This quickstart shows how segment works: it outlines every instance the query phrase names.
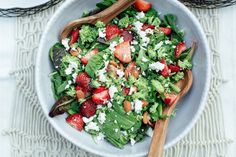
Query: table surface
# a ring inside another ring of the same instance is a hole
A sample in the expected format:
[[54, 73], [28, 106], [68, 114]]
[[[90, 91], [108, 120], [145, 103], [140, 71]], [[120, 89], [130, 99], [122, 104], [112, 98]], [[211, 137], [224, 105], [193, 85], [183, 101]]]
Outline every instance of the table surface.
[[[224, 115], [225, 128], [226, 132], [226, 136], [236, 142], [236, 99], [235, 95], [236, 85], [236, 69], [235, 71], [236, 63], [236, 11], [236, 5], [226, 8], [220, 9], [220, 34], [219, 38], [221, 61], [221, 65], [224, 79], [228, 81], [220, 87], [220, 91], [222, 100], [222, 111]], [[0, 108], [0, 151], [2, 157], [10, 157], [10, 144], [8, 136], [1, 136], [1, 132], [8, 129], [10, 125], [11, 116], [15, 116], [11, 114], [13, 105], [15, 84], [14, 83], [14, 79], [9, 73], [11, 72], [13, 59], [13, 55], [15, 51], [15, 32], [16, 18], [0, 18], [0, 43], [1, 47], [0, 52], [0, 101]], [[236, 157], [236, 144], [234, 141], [229, 147], [226, 157]]]

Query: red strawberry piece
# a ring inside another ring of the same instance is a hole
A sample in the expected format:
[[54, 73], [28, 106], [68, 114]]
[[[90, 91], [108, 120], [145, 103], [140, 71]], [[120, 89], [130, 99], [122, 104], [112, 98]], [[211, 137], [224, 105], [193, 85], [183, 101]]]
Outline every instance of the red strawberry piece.
[[120, 34], [120, 30], [118, 26], [114, 25], [107, 25], [106, 28], [106, 38], [107, 40], [111, 40], [112, 39]]
[[89, 76], [86, 72], [83, 72], [79, 74], [76, 79], [76, 83], [83, 88], [88, 89], [89, 87], [89, 83], [91, 82], [91, 78]]
[[169, 66], [168, 64], [168, 68], [172, 71], [170, 72], [179, 72], [180, 71], [180, 67], [177, 65], [170, 64]]
[[82, 115], [77, 113], [72, 115], [71, 115], [66, 118], [66, 122], [70, 125], [76, 129], [80, 131], [82, 131], [85, 123], [84, 122], [82, 118]]
[[176, 94], [170, 94], [166, 93], [165, 95], [164, 102], [166, 105], [171, 106], [174, 102], [176, 100], [177, 96]]
[[133, 39], [133, 35], [126, 30], [123, 31], [119, 34], [123, 37], [124, 41], [129, 41], [130, 43]]
[[151, 3], [144, 0], [136, 0], [135, 5], [134, 3], [134, 7], [139, 11], [141, 11], [145, 12], [149, 10], [152, 6], [152, 4]]
[[144, 23], [142, 27], [142, 31], [144, 31], [148, 29], [155, 29], [155, 26], [153, 25], [149, 25], [151, 24]]
[[169, 35], [171, 34], [172, 30], [171, 28], [165, 27], [160, 27], [160, 29], [163, 33], [164, 31], [164, 34], [168, 36]]
[[86, 117], [88, 118], [94, 115], [95, 115], [96, 111], [96, 107], [97, 107], [93, 101], [91, 100], [93, 99], [89, 99], [87, 100], [81, 104], [80, 109], [81, 114]]
[[185, 42], [181, 42], [177, 44], [179, 45], [176, 46], [175, 54], [175, 57], [178, 58], [182, 53], [182, 52], [186, 50], [186, 43]]
[[160, 72], [162, 76], [167, 77], [169, 76], [169, 69], [167, 65], [165, 60], [163, 59], [159, 62], [165, 65], [163, 70], [161, 71]]
[[88, 52], [85, 56], [81, 58], [81, 63], [85, 65], [88, 63], [89, 59], [98, 53], [100, 51], [97, 49], [93, 49], [92, 51]]
[[131, 53], [130, 44], [127, 40], [126, 42], [123, 42], [119, 44], [116, 46], [116, 50], [114, 52], [115, 57], [120, 60], [120, 61], [124, 63], [128, 63], [131, 62], [132, 58], [131, 60]]
[[73, 31], [72, 29], [71, 36], [72, 36], [70, 41], [69, 45], [72, 45], [77, 42], [79, 35], [80, 30], [78, 29], [74, 29]]
[[123, 89], [123, 93], [126, 95], [128, 95], [130, 91], [130, 88], [124, 87]]
[[106, 87], [102, 87], [102, 86], [94, 90], [92, 97], [93, 102], [95, 102], [97, 104], [102, 105], [106, 103], [110, 98], [109, 91]]

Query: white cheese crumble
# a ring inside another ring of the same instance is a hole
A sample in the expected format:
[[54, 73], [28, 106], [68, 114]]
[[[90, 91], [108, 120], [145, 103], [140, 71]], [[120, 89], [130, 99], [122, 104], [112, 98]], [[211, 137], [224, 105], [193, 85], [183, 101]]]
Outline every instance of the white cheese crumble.
[[128, 92], [128, 95], [132, 95], [135, 91], [135, 89], [132, 85], [130, 88], [129, 94]]
[[134, 22], [135, 29], [139, 32], [140, 31], [141, 31], [143, 25], [144, 24], [139, 21], [135, 21], [137, 22]]
[[104, 82], [108, 81], [107, 80], [106, 75], [105, 75], [107, 67], [109, 63], [109, 61], [105, 61], [104, 64], [105, 62], [105, 67], [97, 72], [97, 73], [99, 80], [99, 81]]
[[145, 76], [146, 76], [146, 74], [143, 70], [142, 75]]
[[109, 101], [108, 100], [107, 107], [110, 108], [112, 107], [112, 103]]
[[118, 131], [118, 129], [113, 130], [117, 133]]
[[117, 120], [114, 120], [114, 123], [117, 124]]
[[165, 65], [159, 62], [154, 62], [156, 63], [149, 64], [149, 68], [156, 71], [157, 72], [162, 71], [164, 69]]
[[68, 89], [72, 83], [72, 81], [70, 79], [65, 87], [65, 89]]
[[175, 49], [177, 47], [174, 45], [171, 47]]
[[71, 49], [70, 48], [69, 43], [70, 39], [68, 38], [66, 38], [62, 40], [62, 44], [66, 49], [67, 50]]
[[146, 135], [148, 135], [150, 137], [154, 136], [153, 135], [153, 129], [150, 127], [149, 127], [146, 133]]
[[131, 52], [135, 52], [135, 47], [133, 46], [129, 47], [131, 48]]
[[72, 74], [73, 82], [76, 82], [77, 74], [78, 73], [74, 73]]
[[92, 121], [93, 120], [95, 116], [93, 116], [89, 118], [85, 117], [82, 118], [84, 122], [84, 123], [88, 123]]
[[141, 101], [137, 99], [138, 100], [134, 100], [134, 109], [136, 113], [140, 113], [142, 109], [142, 103], [143, 105], [142, 101]]
[[142, 58], [142, 62], [148, 62], [148, 59], [144, 57]]
[[144, 12], [138, 12], [136, 16], [137, 19], [141, 19], [145, 17], [145, 16]]
[[131, 42], [132, 45], [137, 45], [138, 43], [138, 41], [134, 40], [132, 41]]
[[89, 122], [85, 127], [86, 132], [87, 131], [92, 130], [99, 131], [99, 128], [96, 122]]
[[148, 34], [149, 34], [153, 35], [154, 31], [155, 30], [149, 28], [144, 31]]
[[134, 145], [136, 142], [132, 137], [130, 140], [131, 144], [131, 146], [135, 146]]
[[124, 42], [124, 38], [122, 36], [119, 40], [119, 43], [123, 43]]
[[160, 49], [163, 44], [163, 41], [160, 42], [156, 45], [154, 49], [156, 50]]
[[111, 41], [109, 48], [112, 52], [112, 53], [117, 49], [115, 47], [119, 44], [115, 41], [113, 41], [112, 43]]
[[113, 98], [115, 93], [119, 91], [117, 89], [113, 84], [109, 89], [109, 94], [112, 100], [112, 98]]
[[72, 74], [73, 70], [78, 68], [78, 64], [75, 62], [70, 62], [68, 66], [65, 70], [65, 74], [68, 75]]
[[105, 32], [105, 28], [99, 28], [98, 31], [100, 39], [101, 38], [105, 38], [106, 36]]
[[167, 44], [171, 44], [171, 41], [170, 40], [166, 40], [165, 43], [165, 44], [169, 45]]
[[104, 112], [100, 112], [97, 119], [98, 119], [99, 123], [102, 124], [105, 122], [106, 118], [106, 114]]
[[116, 72], [120, 79], [121, 78], [126, 74], [123, 72], [123, 71], [118, 69]]

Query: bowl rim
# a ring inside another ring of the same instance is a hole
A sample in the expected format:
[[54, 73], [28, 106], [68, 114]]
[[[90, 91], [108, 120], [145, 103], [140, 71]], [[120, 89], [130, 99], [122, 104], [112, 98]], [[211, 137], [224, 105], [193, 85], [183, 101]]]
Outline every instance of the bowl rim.
[[[194, 24], [197, 26], [196, 28], [200, 35], [199, 35], [202, 39], [203, 46], [206, 51], [206, 81], [204, 89], [202, 92], [203, 93], [201, 98], [198, 110], [191, 120], [182, 133], [167, 144], [165, 144], [164, 149], [167, 149], [173, 146], [185, 136], [186, 136], [196, 123], [204, 109], [206, 104], [207, 95], [210, 88], [211, 69], [210, 62], [210, 50], [206, 36], [201, 25], [196, 17], [185, 5], [178, 1], [169, 0], [165, 0], [177, 6], [184, 12], [192, 19]], [[47, 37], [46, 31], [47, 32], [48, 32], [54, 22], [62, 11], [69, 5], [76, 2], [76, 0], [68, 0], [63, 3], [52, 16], [47, 24], [40, 41], [39, 47], [36, 59], [35, 70], [35, 82], [36, 92], [38, 96], [39, 102], [48, 121], [59, 134], [80, 148], [87, 151], [98, 155], [105, 156], [114, 157], [118, 155], [101, 152], [95, 149], [93, 149], [85, 145], [80, 145], [67, 135], [64, 130], [63, 130], [59, 127], [53, 124], [56, 123], [48, 116], [48, 111], [45, 104], [40, 89], [40, 83], [39, 85], [40, 79], [39, 75], [40, 67], [40, 59], [43, 54], [43, 42]], [[143, 156], [147, 154], [147, 151], [145, 151], [134, 155], [132, 154], [133, 157], [138, 156]], [[131, 156], [129, 155], [124, 155], [124, 157], [127, 156]]]

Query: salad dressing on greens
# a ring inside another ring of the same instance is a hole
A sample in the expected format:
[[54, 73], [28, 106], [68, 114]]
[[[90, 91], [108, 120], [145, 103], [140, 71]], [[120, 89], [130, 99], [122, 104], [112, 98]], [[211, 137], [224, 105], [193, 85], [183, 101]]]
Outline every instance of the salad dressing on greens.
[[[169, 118], [168, 116], [162, 114], [163, 108], [173, 103], [180, 90], [175, 84], [184, 77], [184, 70], [190, 70], [192, 67], [191, 59], [192, 61], [191, 47], [188, 48], [184, 40], [184, 32], [177, 27], [176, 22], [177, 20], [175, 15], [167, 14], [161, 17], [157, 10], [152, 8], [152, 4], [143, 0], [137, 0], [134, 5], [130, 7], [115, 18], [107, 25], [99, 21], [94, 25], [85, 24], [78, 28], [74, 29], [69, 37], [54, 45], [50, 50], [50, 57], [55, 70], [50, 76], [52, 83], [52, 90], [57, 101], [52, 108], [48, 116], [53, 117], [64, 113], [69, 114], [65, 121], [79, 131], [83, 130], [92, 135], [95, 139], [100, 140], [105, 139], [118, 148], [122, 148], [129, 142], [133, 144], [141, 140], [147, 135], [152, 136], [152, 129], [158, 119]], [[116, 2], [116, 0], [104, 0], [96, 5], [101, 10], [106, 8]]]

